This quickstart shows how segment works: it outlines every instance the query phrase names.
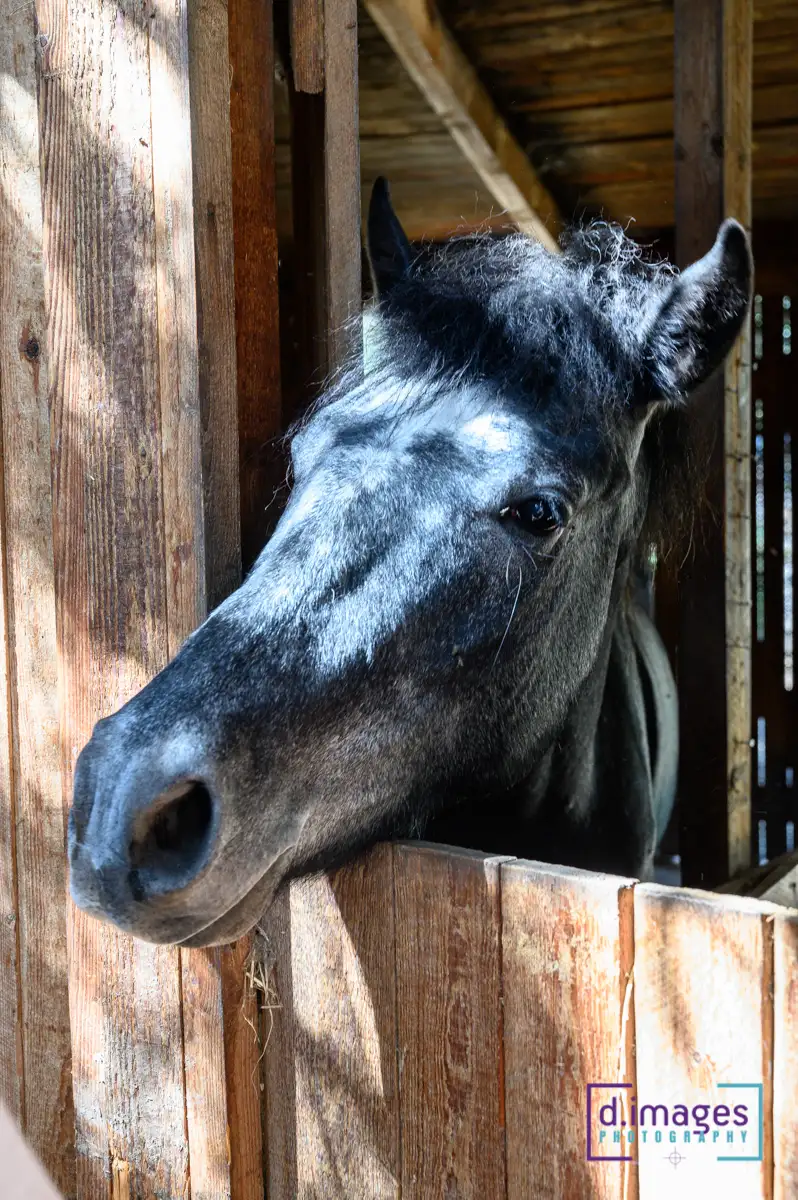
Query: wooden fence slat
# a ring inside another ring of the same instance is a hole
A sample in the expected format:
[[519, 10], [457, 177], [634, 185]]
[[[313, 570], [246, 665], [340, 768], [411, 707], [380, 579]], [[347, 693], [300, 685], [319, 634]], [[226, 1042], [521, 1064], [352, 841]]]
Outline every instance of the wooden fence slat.
[[204, 503], [207, 610], [213, 610], [241, 581], [241, 521], [238, 470], [238, 431], [230, 94], [229, 77], [219, 65], [228, 59], [228, 12], [226, 0], [206, 0], [188, 5], [188, 38], [191, 109], [199, 387], [202, 434], [202, 466]]
[[[701, 400], [686, 411], [694, 436], [710, 446], [706, 492], [709, 510], [724, 516], [723, 523], [707, 515], [680, 567], [678, 662], [680, 721], [680, 837], [683, 877], [691, 886], [714, 887], [750, 863], [751, 739], [750, 608], [750, 342], [746, 332], [721, 371], [702, 389]], [[683, 268], [710, 250], [725, 215], [750, 223], [751, 169], [751, 84], [752, 0], [675, 0], [674, 88], [675, 190], [677, 263]]]
[[351, 351], [357, 351], [359, 333], [356, 318], [361, 306], [361, 252], [358, 105], [357, 0], [324, 0], [322, 20], [315, 23], [318, 36], [323, 36], [324, 91], [316, 95], [300, 91], [292, 78], [290, 91], [292, 130], [292, 195], [294, 232], [297, 336], [308, 397], [313, 395], [324, 378], [343, 363]]
[[774, 922], [774, 1023], [773, 1070], [774, 1200], [791, 1200], [798, 1192], [798, 915], [778, 914]]
[[290, 11], [290, 37], [292, 73], [295, 87], [299, 92], [318, 93], [323, 92], [325, 79], [324, 44], [324, 0], [291, 0]]
[[[508, 1198], [551, 1200], [563, 1196], [589, 1196], [604, 1200], [636, 1197], [636, 1171], [627, 1164], [588, 1162], [586, 1140], [587, 1084], [634, 1082], [633, 1029], [629, 987], [633, 955], [633, 881], [589, 872], [519, 861], [501, 867], [502, 943]], [[619, 1150], [595, 1146], [595, 1154], [620, 1154]]]
[[[3, 689], [2, 794], [0, 886], [3, 921], [2, 948], [0, 1091], [23, 1125], [27, 1139], [60, 1189], [68, 1196], [74, 1193], [74, 1141], [67, 986], [66, 893], [64, 814], [59, 766], [59, 727], [50, 468], [49, 375], [42, 242], [42, 223], [34, 9], [4, 0], [0, 8], [3, 29], [0, 50], [0, 398], [2, 402], [2, 459]], [[16, 1069], [16, 1083], [7, 1077]]]
[[[238, 504], [235, 347], [229, 97], [218, 57], [227, 44], [226, 12], [212, 5], [195, 5], [189, 31], [188, 5], [154, 4], [150, 37], [153, 167], [158, 275], [159, 369], [170, 658], [206, 614], [208, 594], [217, 602], [240, 581], [240, 538]], [[231, 989], [240, 995], [244, 973], [234, 953], [180, 951], [186, 1104], [192, 1200], [234, 1195], [240, 1200], [262, 1194], [259, 1095], [251, 1089], [254, 1070], [253, 1040], [239, 1008], [224, 1008]], [[202, 303], [198, 306], [195, 267], [195, 232]], [[199, 352], [205, 359], [204, 388], [200, 389]], [[237, 1072], [239, 1052], [243, 1052], [243, 1082]], [[225, 973], [237, 971], [240, 978], [225, 979]]]
[[270, 1001], [263, 1032], [265, 1191], [270, 1200], [299, 1200], [297, 1180], [296, 1078], [294, 1044], [291, 914], [294, 886], [279, 892], [265, 919], [267, 932], [269, 958], [265, 965]]
[[[397, 1085], [392, 847], [385, 845], [338, 873], [293, 884], [276, 940], [275, 995], [281, 1006], [274, 1014], [274, 1031], [266, 1051], [268, 1154], [267, 1192], [275, 1200], [317, 1198], [349, 1200], [353, 1197], [398, 1198], [399, 1194], [399, 1101]], [[267, 930], [277, 929], [278, 910], [268, 918]], [[290, 962], [290, 983], [284, 986]]]
[[283, 482], [285, 466], [270, 444], [283, 429], [280, 386], [280, 352], [277, 273], [278, 265], [274, 147], [274, 40], [271, 0], [229, 0], [230, 108], [233, 182], [232, 193], [235, 252], [235, 323], [236, 331], [242, 549], [244, 568], [248, 569], [263, 546], [272, 516], [266, 510], [276, 487]]
[[[642, 884], [635, 889], [635, 1008], [637, 1043], [637, 1095], [639, 1104], [733, 1105], [738, 1095], [719, 1085], [762, 1083], [765, 1120], [762, 1162], [716, 1163], [715, 1154], [740, 1154], [741, 1144], [715, 1151], [711, 1146], [640, 1142], [640, 1192], [646, 1200], [671, 1200], [676, 1186], [681, 1200], [703, 1200], [722, 1184], [724, 1198], [731, 1200], [771, 1200], [773, 1193], [773, 1132], [771, 1119], [773, 1090], [773, 906], [746, 899]], [[682, 1157], [676, 1178], [665, 1157], [675, 1148]], [[748, 1141], [757, 1140], [758, 1129], [751, 1129]], [[754, 1108], [751, 1094], [742, 1098]]]
[[[45, 250], [49, 272], [54, 462], [54, 538], [62, 715], [63, 783], [68, 797], [74, 758], [97, 718], [114, 710], [166, 663], [169, 649], [158, 341], [157, 229], [154, 209], [149, 37], [152, 7], [127, 2], [113, 7], [91, 0], [77, 11], [43, 0], [39, 11]], [[108, 1197], [113, 1158], [128, 1164], [133, 1195], [184, 1197], [189, 1189], [183, 1062], [179, 957], [177, 951], [135, 943], [74, 910], [70, 912], [70, 986], [79, 1197]]]
[[499, 870], [502, 858], [430, 846], [398, 845], [395, 850], [397, 1032], [401, 1107], [401, 1193], [404, 1200], [428, 1200], [455, 1195], [464, 1200], [505, 1195], [505, 1143], [501, 1039]]

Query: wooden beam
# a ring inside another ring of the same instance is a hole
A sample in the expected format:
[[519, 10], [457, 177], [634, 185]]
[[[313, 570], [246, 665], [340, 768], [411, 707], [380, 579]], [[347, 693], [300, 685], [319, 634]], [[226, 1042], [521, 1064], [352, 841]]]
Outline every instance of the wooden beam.
[[465, 156], [475, 169], [490, 193], [522, 231], [535, 237], [551, 250], [558, 249], [553, 227], [562, 222], [556, 202], [540, 180], [523, 149], [511, 133], [473, 67], [444, 24], [434, 4], [425, 0], [365, 0], [366, 9], [430, 105], [438, 115]]
[[[718, 519], [713, 526], [707, 521], [695, 537], [680, 577], [680, 624], [678, 662], [681, 744], [679, 797], [684, 882], [714, 886], [749, 864], [751, 848], [751, 751], [750, 402], [750, 336], [746, 328], [723, 371], [715, 376], [691, 411], [696, 434], [714, 436], [707, 497]], [[677, 260], [682, 268], [708, 250], [724, 216], [734, 216], [750, 229], [751, 217], [752, 0], [675, 0], [675, 139]]]

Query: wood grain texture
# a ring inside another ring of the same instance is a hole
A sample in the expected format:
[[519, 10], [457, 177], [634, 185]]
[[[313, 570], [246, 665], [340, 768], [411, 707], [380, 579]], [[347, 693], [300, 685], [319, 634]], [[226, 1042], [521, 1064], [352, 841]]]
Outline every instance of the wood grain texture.
[[[0, 9], [4, 30], [0, 54], [0, 395], [2, 404], [3, 648], [4, 699], [0, 841], [4, 851], [2, 894], [3, 916], [2, 1050], [0, 1054], [0, 1093], [11, 1102], [28, 1141], [59, 1188], [67, 1195], [75, 1193], [74, 1144], [67, 976], [65, 831], [60, 769], [48, 392], [50, 379], [42, 240], [42, 206], [33, 7], [6, 3]], [[17, 1067], [16, 1085], [8, 1076]]]
[[552, 228], [560, 222], [557, 205], [537, 176], [527, 156], [506, 125], [472, 66], [451, 35], [433, 5], [412, 0], [366, 0], [366, 8], [424, 96], [442, 120], [497, 202], [521, 228], [551, 249], [558, 248]]
[[207, 608], [210, 612], [239, 583], [241, 575], [241, 522], [238, 471], [238, 431], [230, 93], [229, 80], [218, 66], [228, 58], [228, 9], [224, 0], [206, 0], [188, 5], [189, 77], [190, 81], [200, 410], [201, 414]]
[[221, 968], [224, 1029], [225, 1074], [227, 1101], [227, 1133], [230, 1168], [230, 1187], [233, 1200], [260, 1200], [263, 1194], [263, 1170], [261, 1088], [259, 1068], [260, 1052], [257, 1033], [258, 999], [246, 982], [246, 966], [252, 941], [247, 937], [221, 950]]
[[[765, 1115], [763, 1162], [718, 1163], [712, 1143], [676, 1147], [687, 1161], [679, 1164], [679, 1195], [686, 1200], [705, 1198], [709, 1190], [722, 1185], [724, 1197], [768, 1199], [773, 1195], [773, 1133], [772, 1116], [774, 1048], [773, 1003], [773, 907], [757, 901], [643, 884], [635, 888], [635, 1006], [637, 1045], [637, 1090], [640, 1104], [733, 1104], [725, 1083], [762, 1083]], [[673, 1182], [662, 1163], [663, 1145], [650, 1142], [640, 1145], [640, 1194], [651, 1200], [673, 1196]], [[757, 1139], [756, 1121], [752, 1121], [749, 1143]], [[755, 1092], [740, 1098], [756, 1107]], [[727, 1150], [738, 1155], [744, 1148], [739, 1142]]]
[[[150, 6], [89, 3], [74, 15], [59, 4], [41, 4], [37, 24], [46, 37], [41, 96], [45, 248], [49, 282], [55, 562], [62, 725], [62, 774], [67, 799], [75, 758], [97, 718], [115, 709], [165, 664], [169, 651], [169, 599], [174, 594], [167, 572], [159, 344], [159, 250], [164, 248], [153, 192], [152, 101], [150, 86]], [[133, 1195], [182, 1197], [188, 1194], [188, 1149], [186, 1131], [179, 958], [177, 951], [134, 942], [70, 909], [70, 990], [77, 1147], [77, 1192], [80, 1197], [108, 1196], [113, 1159], [128, 1163]], [[186, 378], [180, 359], [171, 376], [178, 394]], [[174, 629], [186, 627], [182, 614], [174, 615]], [[185, 131], [172, 129], [179, 145]]]
[[[705, 521], [680, 574], [679, 690], [680, 694], [680, 820], [683, 879], [706, 888], [722, 882], [750, 860], [750, 567], [750, 350], [745, 336], [731, 357], [725, 378], [719, 373], [702, 390], [701, 403], [693, 406], [690, 417], [696, 436], [712, 444], [706, 495], [715, 514], [723, 514], [723, 521]], [[750, 221], [751, 62], [750, 45], [752, 10], [749, 0], [677, 2], [675, 6], [675, 117], [677, 261], [683, 267], [709, 250], [722, 218], [736, 210], [744, 221]]]
[[[634, 1031], [631, 1007], [631, 974], [634, 950], [632, 901], [633, 881], [581, 871], [522, 862], [502, 866], [501, 887], [508, 1198], [578, 1196], [616, 1198], [636, 1196], [636, 1169], [627, 1164], [586, 1162], [585, 1139], [588, 1083], [634, 1083]], [[595, 1153], [624, 1153], [596, 1146]]]
[[267, 1050], [268, 1195], [276, 1200], [317, 1197], [346, 1200], [352, 1197], [399, 1198], [399, 1111], [395, 985], [392, 847], [382, 845], [344, 871], [291, 885], [290, 898], [268, 920], [275, 953], [274, 976], [280, 1007], [274, 1013], [274, 1029]]
[[289, 318], [297, 359], [284, 408], [286, 420], [299, 415], [329, 375], [344, 364], [350, 354], [359, 352], [361, 292], [360, 188], [358, 120], [358, 75], [357, 6], [354, 0], [325, 0], [323, 31], [325, 87], [320, 95], [298, 92], [292, 77], [288, 79], [291, 139], [291, 200], [294, 247], [292, 311]]
[[290, 0], [290, 32], [291, 62], [294, 85], [298, 91], [312, 93], [323, 92], [325, 81], [324, 33], [324, 0]]
[[[727, 724], [727, 827], [729, 876], [750, 864], [752, 847], [752, 758], [750, 744], [753, 727], [751, 661], [752, 625], [751, 474], [752, 379], [751, 348], [751, 315], [724, 366], [724, 403], [725, 508], [724, 519]], [[754, 0], [736, 0], [723, 6], [724, 216], [736, 218], [750, 233], [752, 222], [752, 153]]]
[[236, 328], [240, 489], [243, 566], [248, 569], [265, 542], [270, 525], [265, 509], [284, 474], [284, 465], [271, 443], [282, 430], [279, 327], [277, 289], [277, 248], [274, 164], [274, 51], [271, 0], [231, 0], [228, 7], [231, 84], [230, 99], [233, 225], [235, 252], [235, 324]]
[[505, 1139], [503, 1093], [499, 868], [503, 859], [436, 847], [405, 845], [395, 847], [397, 1035], [401, 1104], [401, 1185], [403, 1198], [425, 1200], [453, 1196], [478, 1199], [505, 1195]]
[[774, 1200], [790, 1200], [798, 1191], [798, 1055], [798, 952], [798, 914], [778, 915], [774, 922], [774, 1034], [773, 1060], [774, 1068], [773, 1093], [774, 1181]]

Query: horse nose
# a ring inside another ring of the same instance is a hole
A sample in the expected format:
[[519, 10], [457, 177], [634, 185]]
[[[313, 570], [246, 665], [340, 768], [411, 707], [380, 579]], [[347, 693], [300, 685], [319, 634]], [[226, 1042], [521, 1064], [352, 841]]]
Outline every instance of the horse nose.
[[139, 900], [180, 890], [193, 881], [205, 866], [213, 840], [215, 821], [215, 806], [209, 789], [202, 780], [193, 779], [179, 782], [163, 792], [146, 808], [137, 812], [134, 818], [128, 852], [134, 897]]
[[217, 828], [217, 808], [208, 785], [202, 779], [184, 778], [159, 790], [139, 778], [106, 790], [100, 786], [89, 801], [86, 797], [86, 772], [82, 773], [80, 794], [69, 815], [69, 852], [72, 896], [78, 906], [120, 922], [131, 916], [135, 907], [182, 891], [197, 878], [210, 858]]

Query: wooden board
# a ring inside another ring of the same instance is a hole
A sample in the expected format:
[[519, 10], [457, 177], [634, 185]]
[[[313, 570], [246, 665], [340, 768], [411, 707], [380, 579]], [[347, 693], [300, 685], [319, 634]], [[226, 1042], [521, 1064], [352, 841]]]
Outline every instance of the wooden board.
[[777, 915], [774, 922], [774, 1039], [773, 1050], [774, 1078], [773, 1082], [774, 1200], [789, 1200], [798, 1190], [798, 1061], [798, 914]]
[[399, 1198], [399, 1112], [394, 948], [393, 848], [385, 845], [343, 872], [291, 885], [290, 894], [269, 917], [265, 927], [275, 959], [270, 964], [274, 1024], [266, 1050], [268, 1194], [276, 1200], [322, 1196], [344, 1200], [358, 1196]]
[[67, 986], [65, 826], [60, 777], [55, 611], [50, 473], [49, 386], [51, 378], [46, 319], [33, 6], [4, 2], [0, 7], [4, 31], [0, 48], [0, 398], [2, 410], [2, 482], [0, 486], [3, 600], [0, 671], [3, 677], [0, 765], [0, 904], [2, 908], [0, 1013], [0, 1092], [57, 1186], [67, 1195], [74, 1194], [74, 1141]]
[[241, 576], [241, 520], [238, 469], [238, 430], [230, 95], [229, 80], [218, 66], [228, 58], [228, 6], [225, 0], [207, 0], [188, 6], [189, 77], [191, 104], [194, 224], [198, 354], [198, 382], [200, 409], [207, 609], [212, 610], [239, 583]]
[[[68, 797], [74, 758], [96, 719], [114, 709], [166, 662], [204, 613], [206, 601], [202, 462], [203, 416], [200, 405], [186, 7], [164, 8], [156, 3], [146, 9], [124, 7], [114, 14], [100, 5], [82, 10], [80, 20], [60, 23], [61, 9], [40, 6], [38, 28], [50, 31], [42, 61], [42, 119], [44, 154], [44, 225], [52, 316], [55, 556], [59, 648], [61, 661], [63, 778]], [[99, 1196], [126, 1186], [137, 1195], [187, 1196], [191, 1155], [195, 1196], [230, 1194], [221, 983], [218, 956], [144, 946], [70, 911], [70, 976], [79, 1196]], [[236, 437], [232, 421], [216, 439], [220, 461], [233, 461], [222, 440]]]
[[[630, 1163], [586, 1161], [586, 1116], [589, 1084], [627, 1084], [634, 1081], [634, 1026], [631, 1002], [631, 971], [633, 958], [632, 905], [633, 881], [536, 863], [518, 862], [502, 866], [501, 889], [508, 1198], [588, 1195], [604, 1199], [636, 1196], [636, 1171]], [[628, 1089], [611, 1088], [591, 1090], [591, 1107]], [[623, 1155], [625, 1150], [592, 1144], [593, 1154]]]
[[[745, 339], [735, 351], [726, 377], [717, 372], [689, 411], [694, 436], [712, 444], [706, 492], [710, 508], [725, 521], [703, 520], [680, 571], [679, 690], [680, 712], [680, 846], [684, 881], [707, 888], [722, 882], [750, 861], [750, 465], [750, 357]], [[710, 249], [722, 217], [733, 214], [750, 223], [750, 55], [743, 45], [751, 36], [752, 4], [747, 0], [722, 5], [719, 0], [677, 0], [675, 82], [676, 208], [677, 261], [682, 268]]]
[[[63, 781], [68, 799], [73, 763], [96, 718], [114, 710], [166, 662], [168, 626], [158, 379], [158, 312], [149, 89], [148, 13], [123, 7], [114, 13], [97, 4], [84, 7], [79, 22], [50, 23], [59, 11], [39, 13], [39, 28], [53, 32], [43, 80], [44, 236], [50, 274], [54, 463], [54, 538], [62, 710]], [[70, 986], [79, 1197], [104, 1195], [114, 1157], [129, 1163], [140, 1194], [186, 1195], [189, 1185], [182, 1064], [180, 975], [177, 951], [136, 944], [72, 909], [70, 916]], [[67, 71], [72, 52], [80, 55], [81, 71]]]
[[285, 466], [273, 443], [284, 427], [280, 387], [280, 350], [277, 293], [277, 244], [274, 157], [274, 47], [271, 0], [229, 0], [230, 109], [232, 158], [232, 197], [235, 252], [235, 326], [236, 332], [240, 485], [243, 569], [249, 569], [267, 538], [271, 517], [266, 511], [275, 489], [284, 479]]
[[[678, 1144], [678, 1195], [685, 1200], [704, 1200], [709, 1190], [721, 1186], [725, 1197], [769, 1200], [773, 1193], [773, 1132], [772, 1119], [774, 1044], [773, 1006], [773, 914], [777, 911], [757, 901], [641, 884], [635, 889], [635, 1011], [637, 1046], [637, 1094], [639, 1104], [734, 1104], [741, 1092], [729, 1101], [729, 1084], [761, 1085], [764, 1111], [762, 1161], [717, 1162], [717, 1154], [749, 1152], [741, 1143], [716, 1151], [713, 1146]], [[664, 1159], [674, 1148], [666, 1141], [640, 1144], [640, 1189], [645, 1200], [671, 1199], [675, 1180]], [[754, 1106], [757, 1094], [749, 1088], [744, 1100]]]
[[401, 1104], [401, 1196], [429, 1200], [455, 1195], [465, 1200], [505, 1194], [505, 1138], [501, 1028], [499, 859], [450, 849], [404, 845], [395, 849], [397, 1031]]

